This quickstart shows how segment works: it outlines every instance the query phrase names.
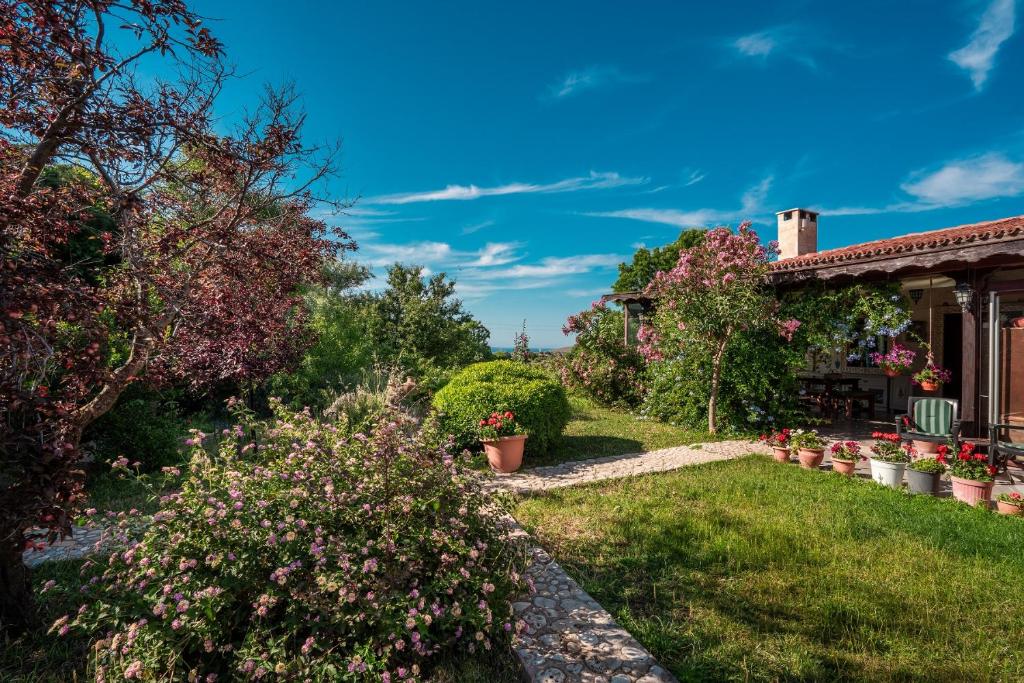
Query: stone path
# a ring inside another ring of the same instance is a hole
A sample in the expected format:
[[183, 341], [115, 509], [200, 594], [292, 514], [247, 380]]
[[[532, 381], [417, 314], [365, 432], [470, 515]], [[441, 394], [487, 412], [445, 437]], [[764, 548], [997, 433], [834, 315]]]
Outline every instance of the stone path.
[[672, 470], [691, 465], [735, 458], [754, 452], [769, 454], [771, 450], [761, 444], [736, 440], [667, 448], [653, 451], [568, 462], [553, 466], [537, 467], [506, 475], [497, 474], [491, 481], [492, 486], [524, 494], [604, 480]]
[[[533, 545], [530, 551], [531, 558], [526, 573], [536, 590], [513, 604], [516, 617], [526, 624], [525, 630], [515, 637], [514, 647], [528, 680], [535, 683], [676, 683], [676, 679], [656, 662], [651, 654], [623, 628], [616, 624], [611, 615], [575, 582], [544, 549]], [[526, 536], [525, 532], [517, 524], [515, 534]]]
[[100, 551], [112, 540], [106, 528], [101, 526], [75, 526], [72, 537], [61, 540], [41, 550], [26, 550], [23, 555], [23, 561], [26, 566], [33, 567], [48, 561], [77, 559]]

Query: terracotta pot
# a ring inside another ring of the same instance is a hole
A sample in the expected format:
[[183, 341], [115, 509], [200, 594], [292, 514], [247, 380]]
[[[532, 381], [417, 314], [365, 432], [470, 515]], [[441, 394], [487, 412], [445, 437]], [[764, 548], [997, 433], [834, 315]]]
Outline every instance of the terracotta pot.
[[925, 392], [933, 392], [938, 390], [941, 385], [937, 382], [929, 382], [921, 382], [920, 385], [921, 390]]
[[909, 468], [905, 471], [908, 490], [912, 493], [931, 495], [938, 495], [940, 486], [941, 473], [921, 472]]
[[856, 461], [850, 461], [832, 458], [832, 463], [833, 471], [834, 471], [847, 476], [853, 476], [856, 466]]
[[913, 445], [917, 453], [922, 454], [927, 454], [931, 455], [937, 453], [939, 444], [934, 442], [918, 440], [914, 440]]
[[899, 377], [902, 373], [901, 369], [895, 368], [887, 367], [882, 370], [886, 376], [890, 378], [894, 378]]
[[500, 438], [496, 440], [487, 440], [482, 442], [489, 463], [492, 469], [501, 473], [510, 473], [519, 469], [522, 463], [525, 441], [528, 435], [517, 435]]
[[997, 501], [997, 510], [1000, 514], [1014, 516], [1024, 516], [1024, 507], [1007, 502], [1001, 501]]
[[951, 477], [953, 498], [974, 506], [988, 506], [991, 499], [994, 481], [983, 482], [955, 477]]
[[1010, 326], [1016, 328], [1024, 328], [1024, 317], [1018, 317], [1009, 321]]
[[777, 462], [784, 463], [789, 463], [791, 460], [791, 450], [787, 447], [777, 447], [773, 447], [773, 457]]
[[871, 458], [869, 460], [872, 479], [878, 483], [888, 487], [899, 489], [902, 485], [906, 466], [906, 462], [898, 462], [892, 463]]
[[801, 467], [808, 469], [817, 469], [822, 463], [824, 456], [824, 448], [815, 449], [807, 448], [800, 448], [798, 451], [798, 456]]

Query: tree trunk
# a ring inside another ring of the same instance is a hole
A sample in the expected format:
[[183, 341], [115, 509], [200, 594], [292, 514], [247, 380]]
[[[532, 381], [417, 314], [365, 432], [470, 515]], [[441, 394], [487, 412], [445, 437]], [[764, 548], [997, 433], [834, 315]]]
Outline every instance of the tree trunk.
[[709, 434], [717, 434], [717, 407], [719, 391], [721, 371], [721, 366], [724, 355], [725, 343], [723, 342], [716, 351], [712, 358], [712, 372], [710, 394], [708, 405], [708, 430]]
[[[29, 571], [23, 562], [21, 545], [16, 541], [23, 536], [20, 531], [10, 534], [4, 533], [5, 540], [0, 547], [0, 631], [12, 635], [20, 633], [35, 622], [36, 616], [34, 602], [30, 588]], [[12, 535], [16, 540], [9, 540]]]

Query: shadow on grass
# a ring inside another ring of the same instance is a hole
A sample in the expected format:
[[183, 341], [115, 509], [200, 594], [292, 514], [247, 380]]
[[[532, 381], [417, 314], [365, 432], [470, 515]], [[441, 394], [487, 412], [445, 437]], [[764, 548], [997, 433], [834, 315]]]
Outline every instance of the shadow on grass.
[[643, 443], [635, 439], [614, 436], [594, 435], [567, 435], [562, 437], [561, 442], [547, 453], [528, 456], [524, 462], [524, 468], [558, 464], [563, 462], [637, 453], [643, 452], [644, 448]]

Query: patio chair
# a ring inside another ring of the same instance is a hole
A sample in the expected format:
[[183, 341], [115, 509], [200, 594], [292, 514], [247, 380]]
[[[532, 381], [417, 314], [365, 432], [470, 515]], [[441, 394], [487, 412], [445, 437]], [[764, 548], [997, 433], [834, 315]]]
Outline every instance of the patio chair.
[[999, 472], [1005, 472], [1009, 461], [1019, 458], [1024, 459], [1024, 443], [1010, 441], [1008, 432], [1012, 430], [1024, 431], [1024, 424], [997, 423], [989, 426], [990, 441], [989, 446], [989, 463], [997, 467]]
[[958, 401], [954, 399], [912, 396], [908, 400], [907, 414], [896, 417], [896, 432], [903, 439], [945, 444], [950, 441], [955, 448], [959, 448], [959, 443], [961, 424], [958, 414]]

